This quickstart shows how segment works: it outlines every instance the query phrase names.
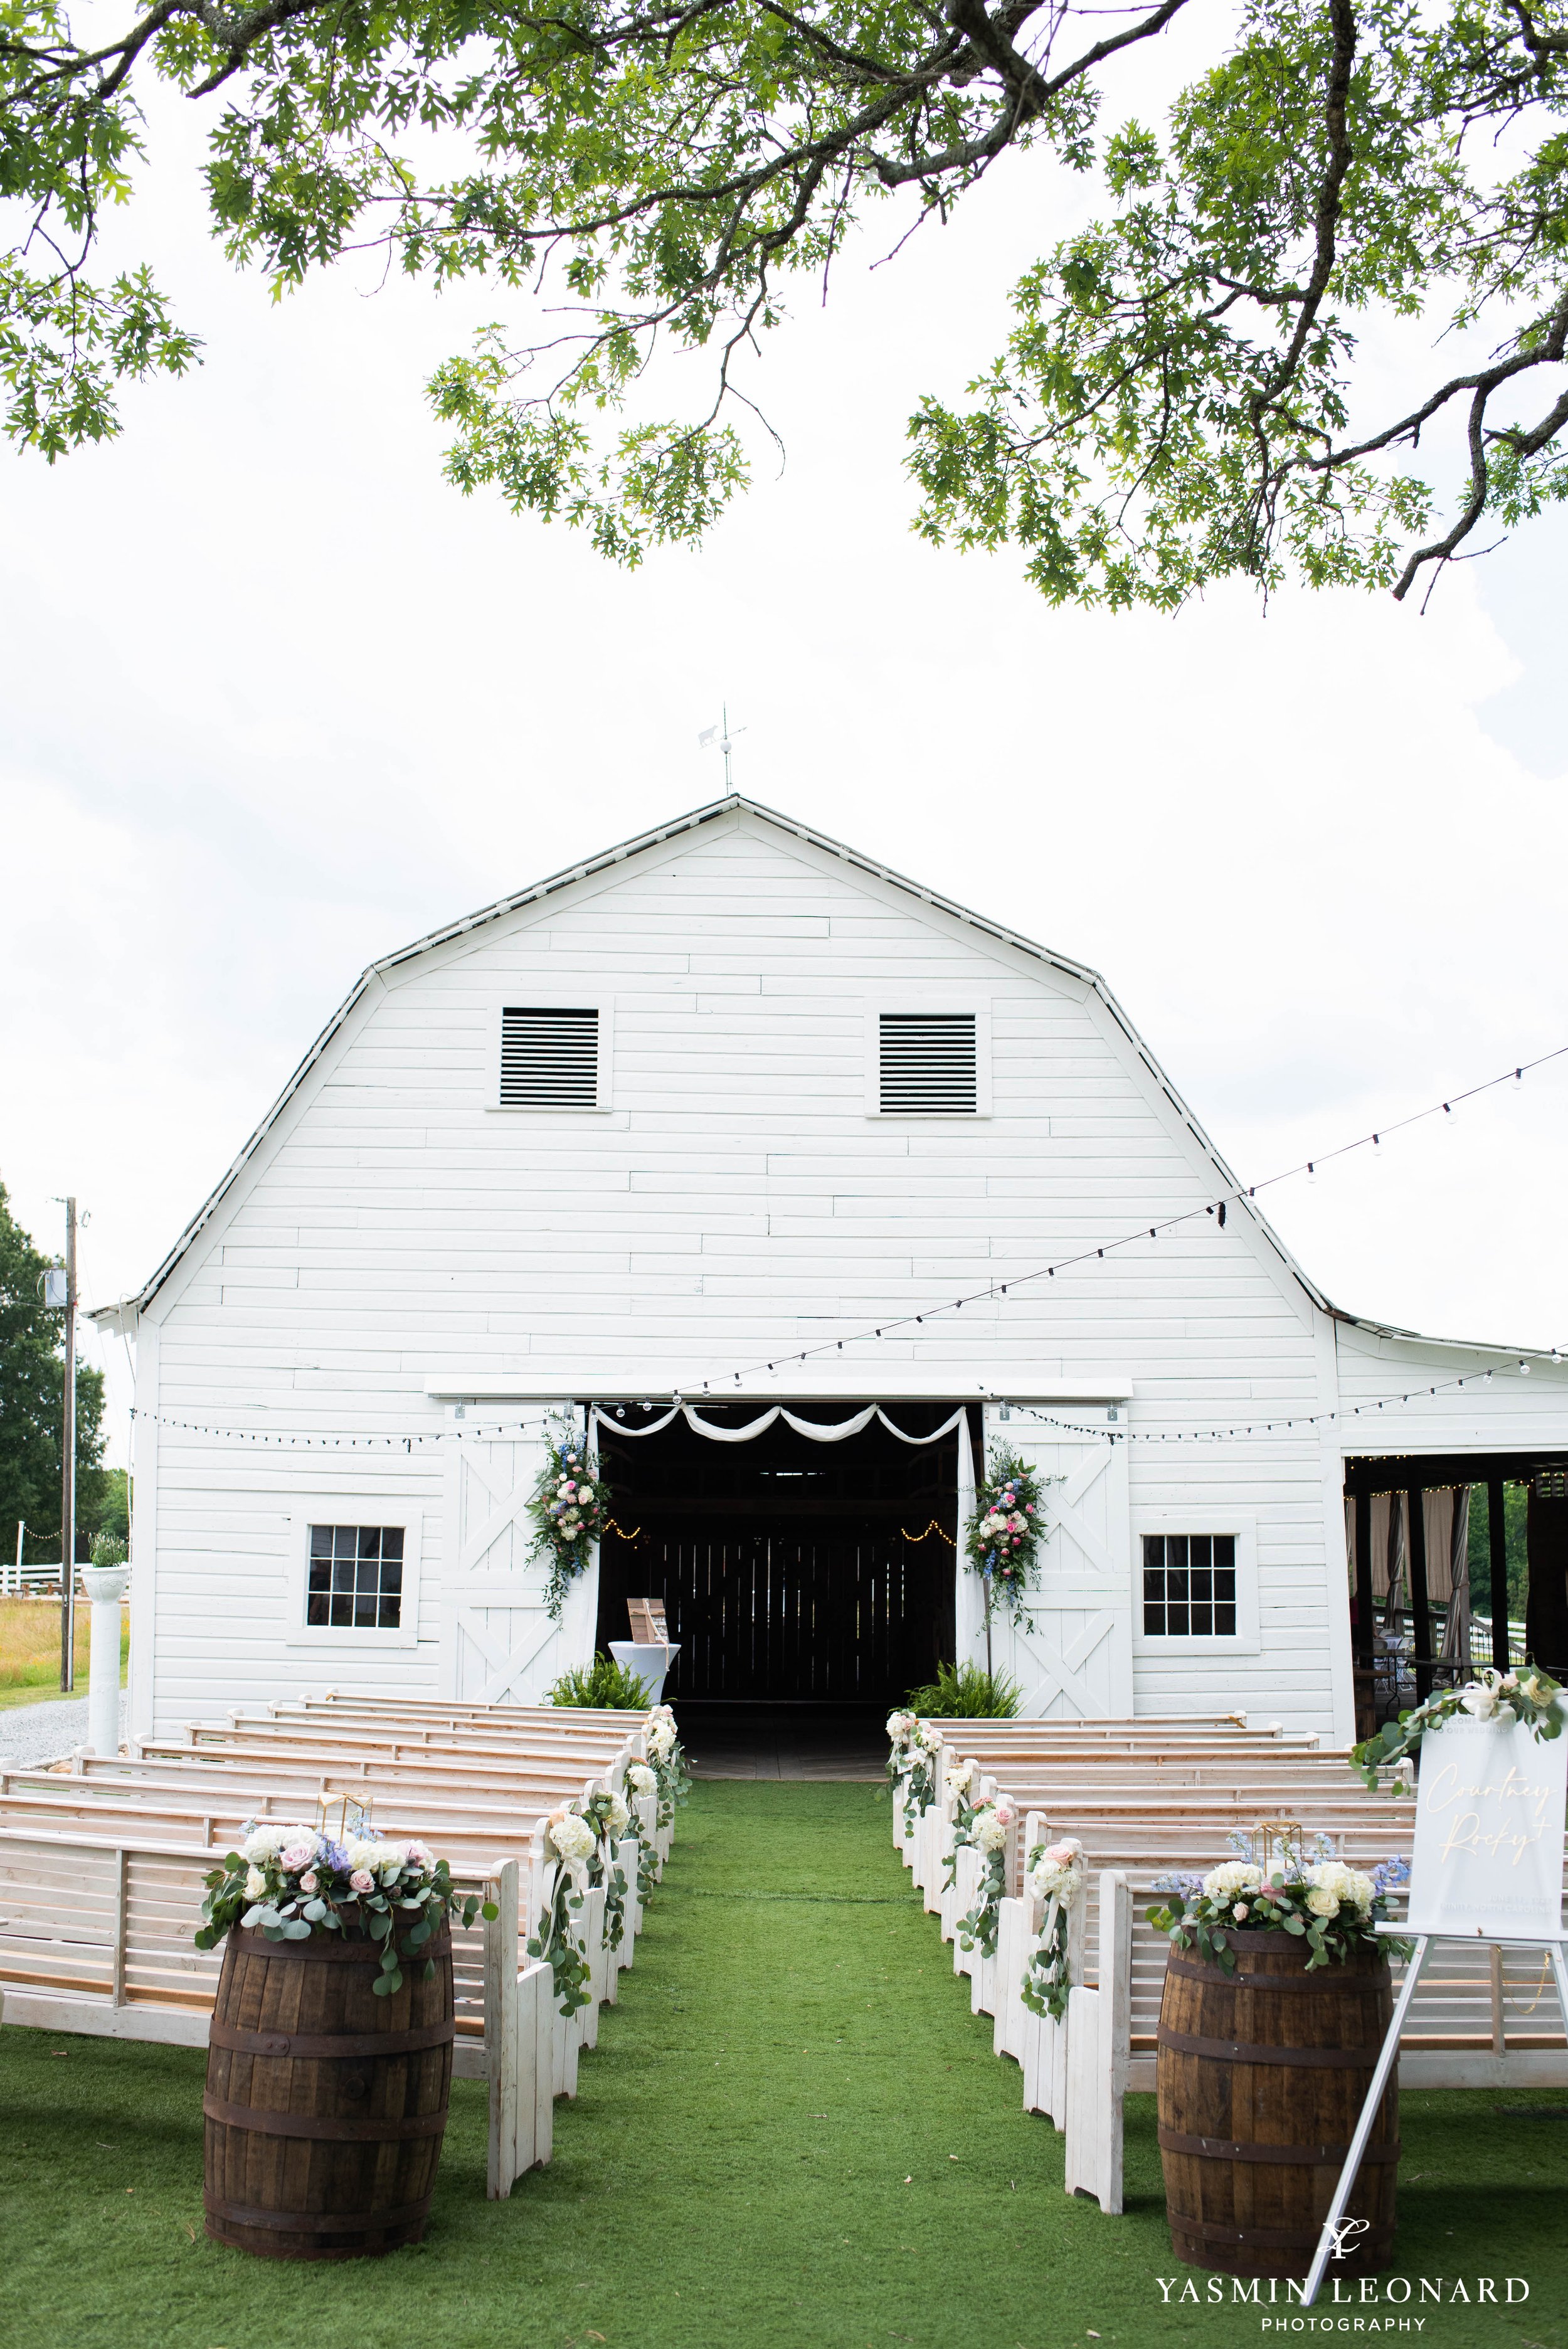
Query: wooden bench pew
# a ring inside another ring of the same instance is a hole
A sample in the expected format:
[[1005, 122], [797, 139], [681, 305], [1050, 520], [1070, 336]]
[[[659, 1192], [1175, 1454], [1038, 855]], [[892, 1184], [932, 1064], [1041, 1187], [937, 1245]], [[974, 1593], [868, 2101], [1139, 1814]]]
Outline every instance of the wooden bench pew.
[[[82, 1831], [0, 1824], [0, 1971], [7, 2023], [51, 2032], [204, 2046], [222, 1953], [199, 1951], [192, 1943], [211, 1851], [153, 1835], [91, 1836]], [[489, 2092], [488, 2194], [507, 2197], [517, 2175], [551, 2158], [554, 2085], [565, 2061], [565, 2029], [553, 1999], [550, 1967], [521, 1956], [517, 1860], [506, 1858], [487, 1868], [454, 1868], [458, 1887], [497, 1904], [498, 1918], [453, 1933], [457, 2025], [454, 2074], [487, 2081]]]

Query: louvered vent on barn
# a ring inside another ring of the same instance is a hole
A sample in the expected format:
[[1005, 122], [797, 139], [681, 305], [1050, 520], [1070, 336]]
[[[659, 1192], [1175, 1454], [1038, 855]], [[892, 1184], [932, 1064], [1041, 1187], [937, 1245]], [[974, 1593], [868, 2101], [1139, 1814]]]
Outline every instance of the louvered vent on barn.
[[506, 1008], [501, 1012], [500, 1102], [501, 1107], [595, 1108], [598, 1102], [599, 1015], [597, 1009]]
[[917, 1014], [888, 1013], [880, 1015], [879, 1064], [881, 1112], [892, 1114], [976, 1113], [978, 1109], [977, 1024], [974, 1014]]

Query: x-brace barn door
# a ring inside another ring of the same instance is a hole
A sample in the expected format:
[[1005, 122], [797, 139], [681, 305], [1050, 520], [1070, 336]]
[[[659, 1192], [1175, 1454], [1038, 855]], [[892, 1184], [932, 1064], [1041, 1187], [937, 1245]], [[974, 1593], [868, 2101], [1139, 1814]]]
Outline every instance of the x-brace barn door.
[[443, 1572], [442, 1693], [454, 1699], [490, 1703], [537, 1703], [565, 1665], [588, 1660], [597, 1604], [597, 1568], [591, 1568], [572, 1589], [559, 1627], [551, 1621], [545, 1608], [546, 1564], [529, 1557], [531, 1531], [525, 1511], [546, 1453], [542, 1437], [531, 1433], [512, 1440], [462, 1436], [448, 1454]]
[[987, 1436], [1002, 1436], [1043, 1476], [1061, 1478], [1044, 1489], [1042, 1513], [1047, 1530], [1041, 1550], [1041, 1571], [1028, 1606], [1035, 1630], [1003, 1630], [993, 1640], [997, 1661], [1021, 1684], [1023, 1713], [1030, 1716], [1106, 1717], [1130, 1715], [1133, 1709], [1131, 1637], [1132, 1576], [1126, 1446], [1093, 1436], [1066, 1437], [1016, 1416], [1001, 1424], [987, 1412]]

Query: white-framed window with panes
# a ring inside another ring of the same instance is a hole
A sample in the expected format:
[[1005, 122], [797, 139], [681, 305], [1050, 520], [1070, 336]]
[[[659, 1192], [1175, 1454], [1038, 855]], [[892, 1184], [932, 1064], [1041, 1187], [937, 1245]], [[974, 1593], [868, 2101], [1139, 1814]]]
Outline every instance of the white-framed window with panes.
[[412, 1646], [418, 1640], [422, 1516], [418, 1511], [373, 1498], [334, 1495], [312, 1502], [302, 1501], [290, 1517], [290, 1576], [288, 1645], [356, 1649]]
[[1256, 1522], [1249, 1514], [1213, 1511], [1137, 1512], [1134, 1523], [1133, 1647], [1149, 1656], [1186, 1652], [1257, 1652], [1259, 1646]]
[[486, 1107], [496, 1113], [538, 1115], [603, 1112], [611, 1108], [614, 1036], [614, 1004], [592, 991], [566, 994], [521, 983], [503, 1000], [491, 1006], [487, 1022]]

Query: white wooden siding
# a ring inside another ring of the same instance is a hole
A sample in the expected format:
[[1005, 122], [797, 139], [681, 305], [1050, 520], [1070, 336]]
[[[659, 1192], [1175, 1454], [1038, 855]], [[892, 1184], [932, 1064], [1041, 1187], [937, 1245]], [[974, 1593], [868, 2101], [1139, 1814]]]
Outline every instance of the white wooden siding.
[[[696, 1389], [704, 1374], [789, 1352], [1202, 1204], [1216, 1185], [1201, 1144], [1103, 1002], [1080, 981], [740, 811], [382, 972], [150, 1309], [159, 1406], [171, 1417], [296, 1432], [429, 1433], [453, 1424], [423, 1392], [430, 1377], [530, 1375], [582, 1394], [602, 1379]], [[834, 1391], [893, 1370], [937, 1392], [1132, 1373], [1131, 1429], [1142, 1435], [1321, 1408], [1313, 1307], [1267, 1237], [1238, 1209], [1222, 1231], [1211, 1219], [834, 1359]], [[443, 1466], [438, 1445], [406, 1453], [242, 1448], [164, 1427], [158, 1439], [156, 1663], [137, 1679], [138, 1725], [163, 1727], [226, 1704], [344, 1682], [347, 1661], [285, 1650], [287, 1513], [305, 1492], [363, 1515], [377, 1493], [424, 1513], [419, 1646], [365, 1654], [355, 1681], [435, 1693], [443, 1600]], [[1253, 1657], [1139, 1656], [1134, 1699], [1150, 1711], [1242, 1704], [1299, 1727], [1331, 1726], [1330, 1620], [1345, 1596], [1329, 1576], [1321, 1444], [1307, 1431], [1231, 1444], [1134, 1445], [1127, 1464], [1131, 1525], [1144, 1508], [1245, 1508], [1257, 1519], [1261, 1651]], [[879, 1000], [942, 1002], [989, 1011], [993, 1115], [900, 1121], [865, 1115], [865, 1012]], [[614, 1006], [614, 1107], [599, 1115], [488, 1110], [486, 1036], [496, 1006], [533, 997]], [[1374, 1386], [1387, 1368], [1340, 1339], [1340, 1378]]]

